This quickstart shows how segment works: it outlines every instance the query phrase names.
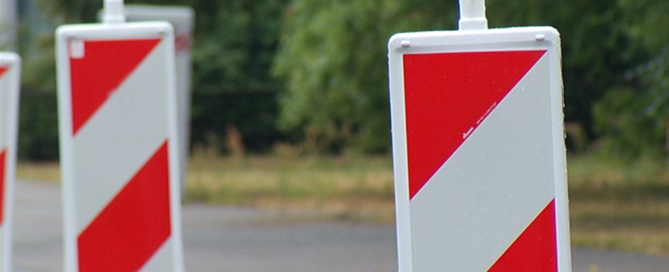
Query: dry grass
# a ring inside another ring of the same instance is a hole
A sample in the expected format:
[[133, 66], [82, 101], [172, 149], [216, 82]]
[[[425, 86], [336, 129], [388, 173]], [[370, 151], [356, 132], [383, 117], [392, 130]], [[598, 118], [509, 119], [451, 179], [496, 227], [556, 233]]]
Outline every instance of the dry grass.
[[42, 181], [55, 182], [59, 182], [61, 178], [60, 165], [56, 162], [29, 162], [21, 161], [17, 163], [16, 172], [16, 176], [21, 179], [25, 180]]
[[633, 163], [625, 163], [588, 157], [570, 158], [569, 164], [570, 208], [572, 242], [576, 245], [594, 248], [643, 252], [658, 255], [669, 256], [669, 172], [665, 163], [651, 160], [640, 160]]
[[[332, 218], [392, 224], [394, 220], [392, 169], [389, 157], [306, 157], [283, 156], [226, 158], [200, 154], [194, 157], [189, 164], [186, 201], [225, 205], [248, 206], [271, 209], [316, 211]], [[631, 164], [586, 156], [569, 158], [569, 172], [571, 231], [573, 244], [584, 247], [632, 251], [669, 256], [669, 169], [665, 163], [651, 160], [640, 160]], [[18, 163], [17, 176], [24, 179], [55, 181], [59, 179], [58, 165], [54, 163]]]
[[390, 157], [311, 157], [297, 158], [263, 157], [228, 158], [195, 156], [190, 163], [186, 195], [188, 200], [229, 205], [251, 206], [272, 209], [291, 209], [314, 210], [341, 218], [389, 223], [394, 222], [393, 180]]

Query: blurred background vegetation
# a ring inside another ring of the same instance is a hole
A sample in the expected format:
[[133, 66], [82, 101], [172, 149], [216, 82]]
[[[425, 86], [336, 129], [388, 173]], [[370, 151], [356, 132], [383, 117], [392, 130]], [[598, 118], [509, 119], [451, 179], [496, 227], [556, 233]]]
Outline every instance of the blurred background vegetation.
[[[225, 0], [125, 0], [130, 4], [189, 5], [196, 11], [193, 56], [192, 146], [212, 149], [223, 154], [231, 152], [226, 140], [235, 131], [240, 132], [244, 151], [263, 154], [275, 152], [330, 154], [387, 154], [390, 148], [386, 48], [386, 41], [395, 32], [455, 29], [458, 17], [457, 1], [429, 0], [329, 0]], [[562, 37], [566, 124], [569, 150], [573, 154], [592, 153], [630, 158], [647, 157], [664, 158], [669, 152], [669, 36], [665, 32], [669, 22], [669, 2], [661, 0], [571, 0], [557, 1], [535, 0], [487, 0], [488, 16], [491, 27], [550, 25], [560, 30]], [[94, 22], [103, 0], [23, 0], [19, 3], [21, 24], [19, 50], [25, 60], [21, 112], [20, 157], [25, 160], [56, 160], [58, 156], [53, 41], [53, 28], [59, 24]]]

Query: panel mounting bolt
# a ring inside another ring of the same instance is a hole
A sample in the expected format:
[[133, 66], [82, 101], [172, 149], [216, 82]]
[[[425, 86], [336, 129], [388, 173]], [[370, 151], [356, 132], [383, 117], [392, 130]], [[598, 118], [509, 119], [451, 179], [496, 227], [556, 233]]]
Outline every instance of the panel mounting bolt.
[[535, 40], [538, 41], [544, 41], [545, 39], [545, 35], [543, 34], [538, 34], [535, 36]]
[[411, 42], [407, 40], [403, 40], [405, 41], [401, 41], [401, 47], [403, 48], [407, 48], [411, 46]]

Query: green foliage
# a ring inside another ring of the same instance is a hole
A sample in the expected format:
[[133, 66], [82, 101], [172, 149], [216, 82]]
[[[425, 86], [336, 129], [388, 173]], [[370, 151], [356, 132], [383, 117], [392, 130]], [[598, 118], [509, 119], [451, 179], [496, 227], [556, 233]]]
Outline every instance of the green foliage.
[[634, 42], [647, 49], [652, 51], [653, 55], [659, 52], [669, 44], [669, 38], [666, 34], [666, 26], [669, 26], [669, 2], [660, 0], [618, 0], [619, 7], [625, 11], [624, 24], [624, 30], [633, 38]]
[[[46, 35], [38, 30], [27, 28], [27, 18], [20, 18], [19, 41], [19, 53], [23, 59], [19, 120], [18, 155], [20, 159], [41, 160], [55, 160], [58, 156], [58, 130], [55, 63], [54, 40], [50, 30]], [[42, 26], [52, 22], [41, 22]]]
[[[375, 2], [371, 1], [294, 1], [288, 13], [285, 42], [277, 58], [275, 69], [277, 74], [286, 78], [288, 89], [282, 100], [281, 125], [283, 129], [307, 129], [309, 140], [318, 142], [318, 146], [327, 148], [350, 143], [356, 132], [371, 134], [381, 124], [388, 122], [384, 119], [374, 122], [368, 118], [378, 117], [380, 112], [387, 111], [384, 85], [368, 86], [385, 81], [385, 71], [380, 63], [384, 58], [382, 41], [389, 33], [366, 32], [372, 27], [383, 25]], [[383, 139], [380, 144], [388, 144], [387, 140]]]
[[287, 11], [281, 46], [277, 54], [274, 69], [276, 75], [286, 80], [287, 89], [281, 100], [281, 114], [280, 125], [282, 129], [304, 131], [307, 143], [321, 150], [330, 151], [340, 151], [345, 147], [352, 147], [367, 152], [386, 152], [390, 146], [389, 129], [386, 41], [393, 33], [418, 29], [422, 25], [431, 25], [435, 27], [444, 27], [444, 15], [414, 1], [411, 5], [398, 1], [360, 1], [338, 0], [333, 1], [295, 0]]
[[[19, 126], [19, 140], [18, 155], [20, 159], [43, 160], [52, 160], [58, 158], [58, 130], [55, 61], [55, 53], [53, 49], [54, 42], [53, 37], [36, 35], [29, 39], [31, 46], [22, 46], [22, 55], [30, 57], [24, 63], [21, 82], [22, 88], [20, 101]], [[23, 39], [23, 43], [28, 42]]]
[[[282, 136], [276, 129], [278, 110], [277, 96], [282, 87], [281, 83], [271, 77], [270, 70], [272, 60], [278, 43], [280, 23], [286, 1], [280, 0], [252, 1], [248, 0], [208, 1], [191, 1], [196, 12], [197, 22], [193, 52], [194, 69], [193, 74], [194, 91], [192, 117], [192, 137], [194, 142], [218, 146], [223, 146], [221, 141], [226, 137], [226, 127], [236, 126], [243, 136], [245, 145], [252, 151], [266, 151]], [[217, 137], [207, 137], [212, 134]]]
[[662, 154], [662, 149], [657, 147], [662, 145], [664, 134], [665, 120], [654, 118], [648, 114], [648, 108], [649, 96], [640, 93], [634, 89], [625, 88], [627, 89], [616, 89], [609, 92], [599, 101], [593, 106], [593, 113], [596, 124], [595, 128], [602, 136], [597, 147], [604, 155], [611, 156], [620, 156], [628, 158], [637, 158], [641, 156], [657, 156]]
[[53, 160], [58, 157], [58, 139], [57, 100], [55, 92], [42, 92], [29, 89], [23, 89], [22, 93], [20, 109], [20, 135], [18, 152], [18, 156], [22, 159], [29, 159], [34, 161]]
[[620, 86], [628, 86], [632, 83], [623, 76], [632, 68], [647, 58], [644, 51], [637, 43], [633, 43], [632, 39], [625, 29], [624, 19], [629, 11], [619, 6], [616, 1], [580, 0], [552, 1], [539, 0], [519, 1], [497, 1], [488, 1], [488, 16], [492, 27], [506, 26], [551, 25], [561, 32], [563, 56], [563, 73], [565, 93], [565, 116], [567, 121], [582, 123], [591, 137], [597, 137], [591, 113], [592, 105], [609, 91]]
[[620, 91], [610, 92], [594, 106], [594, 111], [598, 128], [608, 141], [604, 151], [614, 150], [635, 157], [649, 153], [656, 155], [665, 155], [667, 151], [662, 148], [664, 142], [666, 149], [669, 125], [669, 46], [649, 62], [639, 66], [628, 74], [629, 77], [639, 81], [639, 88]]
[[606, 137], [608, 144], [605, 151], [614, 150], [623, 152], [636, 157], [643, 154], [666, 155], [666, 149], [669, 142], [669, 69], [669, 39], [663, 26], [669, 25], [669, 19], [666, 15], [669, 11], [669, 2], [646, 0], [637, 1], [619, 0], [620, 8], [626, 11], [621, 24], [624, 32], [631, 38], [631, 42], [646, 51], [650, 58], [636, 66], [629, 66], [625, 77], [634, 83], [634, 89], [623, 92], [612, 92], [606, 95], [594, 109], [597, 116], [597, 126]]
[[645, 89], [645, 96], [649, 96], [650, 100], [646, 109], [646, 113], [652, 117], [658, 119], [669, 119], [669, 46], [667, 46], [659, 55], [643, 65], [639, 67], [634, 71], [634, 75], [639, 77]]
[[77, 23], [92, 22], [96, 21], [98, 10], [102, 9], [103, 1], [101, 0], [35, 0], [42, 9], [49, 12], [52, 16], [61, 18], [68, 22]]

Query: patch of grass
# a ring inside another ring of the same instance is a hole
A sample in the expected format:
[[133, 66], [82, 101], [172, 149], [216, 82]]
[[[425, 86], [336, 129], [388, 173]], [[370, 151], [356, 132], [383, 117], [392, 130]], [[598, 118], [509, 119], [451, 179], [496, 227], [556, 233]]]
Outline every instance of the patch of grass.
[[315, 210], [340, 218], [388, 223], [394, 223], [394, 196], [392, 170], [390, 157], [294, 157], [287, 159], [278, 156], [262, 157], [226, 158], [209, 156], [195, 156], [190, 162], [186, 191], [187, 201], [195, 201], [218, 204], [259, 207], [270, 209], [292, 209]]
[[664, 162], [648, 159], [642, 159], [632, 163], [628, 163], [588, 156], [569, 158], [569, 182], [571, 229], [572, 241], [575, 245], [593, 248], [622, 250], [642, 252], [658, 255], [669, 255], [669, 170]]
[[25, 180], [42, 181], [55, 182], [59, 182], [61, 178], [60, 165], [56, 162], [32, 162], [18, 161], [16, 169], [16, 174], [17, 178]]

